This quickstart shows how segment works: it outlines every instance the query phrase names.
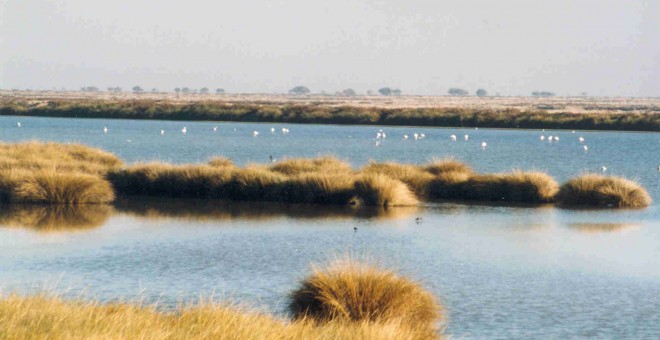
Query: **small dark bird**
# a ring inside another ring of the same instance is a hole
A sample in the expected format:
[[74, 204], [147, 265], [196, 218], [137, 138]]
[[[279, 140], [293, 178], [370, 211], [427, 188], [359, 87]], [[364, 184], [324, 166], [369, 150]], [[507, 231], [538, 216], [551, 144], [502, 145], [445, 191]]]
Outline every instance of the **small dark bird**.
[[354, 232], [357, 232], [358, 228], [356, 227], [353, 228]]
[[423, 219], [421, 218], [423, 217], [418, 217], [416, 218], [415, 219], [416, 223], [421, 223]]

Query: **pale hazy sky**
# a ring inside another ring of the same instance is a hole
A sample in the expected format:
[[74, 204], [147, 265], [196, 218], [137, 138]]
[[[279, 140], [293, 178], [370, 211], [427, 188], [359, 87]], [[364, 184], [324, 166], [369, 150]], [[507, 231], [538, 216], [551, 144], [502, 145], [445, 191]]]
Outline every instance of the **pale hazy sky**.
[[225, 89], [229, 92], [281, 93], [296, 85], [305, 85], [315, 92], [332, 92], [350, 87], [360, 92], [385, 86], [399, 88], [406, 94], [446, 94], [449, 87], [462, 87], [473, 93], [478, 88], [505, 95], [528, 94], [535, 90], [549, 90], [561, 95], [586, 93], [591, 95], [660, 96], [660, 0], [471, 0], [384, 0], [380, 1], [246, 0], [240, 1], [184, 0], [0, 0], [0, 88], [77, 89], [87, 84], [100, 87], [121, 86], [126, 90], [136, 85], [170, 91], [177, 87]]

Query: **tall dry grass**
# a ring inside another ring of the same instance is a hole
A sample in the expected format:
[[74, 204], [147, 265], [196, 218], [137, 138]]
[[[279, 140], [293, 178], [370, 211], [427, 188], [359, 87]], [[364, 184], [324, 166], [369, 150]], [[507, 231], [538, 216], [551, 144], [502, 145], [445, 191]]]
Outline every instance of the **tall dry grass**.
[[148, 163], [135, 165], [119, 170], [110, 172], [107, 176], [117, 192], [122, 195], [135, 195], [158, 196], [182, 198], [228, 198], [233, 169], [232, 167], [216, 167], [208, 165], [174, 165], [162, 163]]
[[595, 174], [585, 174], [570, 180], [566, 183], [562, 185], [557, 195], [557, 200], [560, 205], [567, 206], [583, 206], [606, 207], [629, 208], [641, 208], [649, 206], [653, 200], [644, 188], [634, 181], [623, 178], [606, 176]]
[[31, 172], [21, 177], [16, 177], [13, 186], [9, 194], [9, 201], [21, 203], [62, 204], [75, 204], [108, 203], [114, 200], [115, 196], [113, 189], [108, 181], [96, 175], [80, 173], [61, 173], [57, 171], [44, 169]]
[[361, 169], [359, 173], [366, 175], [375, 175], [379, 174], [403, 182], [419, 198], [424, 198], [428, 197], [428, 190], [430, 182], [434, 179], [434, 175], [426, 171], [421, 167], [410, 164], [402, 164], [391, 162], [381, 163], [371, 162]]
[[310, 172], [296, 175], [289, 178], [281, 185], [281, 197], [285, 202], [341, 205], [348, 205], [355, 200], [354, 179], [352, 175], [345, 173], [315, 173]]
[[404, 323], [427, 328], [431, 334], [436, 330], [442, 317], [441, 306], [433, 295], [416, 283], [393, 272], [348, 259], [336, 260], [327, 268], [313, 267], [313, 273], [302, 281], [299, 287], [291, 293], [289, 308], [295, 319], [311, 318], [322, 323], [335, 320], [380, 322], [397, 320]]
[[321, 339], [382, 339], [401, 340], [436, 339], [440, 336], [415, 323], [410, 324], [398, 320], [353, 322], [342, 320], [334, 320], [321, 324], [308, 320], [289, 322], [242, 308], [201, 302], [193, 306], [184, 306], [171, 313], [158, 312], [151, 306], [144, 306], [121, 303], [101, 304], [97, 302], [65, 301], [59, 298], [43, 296], [24, 297], [11, 295], [0, 298], [0, 338], [12, 340], [47, 339], [232, 339]]
[[346, 174], [352, 171], [350, 164], [337, 158], [329, 156], [318, 157], [320, 158], [306, 159], [297, 158], [291, 159], [286, 159], [278, 162], [271, 166], [269, 170], [287, 175], [297, 175], [305, 173], [321, 173], [342, 174]]
[[419, 200], [415, 196], [411, 190], [402, 182], [382, 174], [365, 174], [356, 179], [354, 185], [356, 194], [360, 199], [362, 203], [368, 206], [382, 206], [386, 207], [393, 206], [410, 206], [419, 204]]
[[103, 174], [111, 170], [116, 169], [122, 166], [123, 162], [113, 154], [104, 151], [79, 144], [46, 143], [33, 141], [32, 142], [16, 143], [0, 143], [0, 170], [18, 169], [31, 170], [53, 170], [61, 172], [80, 172], [90, 174]]

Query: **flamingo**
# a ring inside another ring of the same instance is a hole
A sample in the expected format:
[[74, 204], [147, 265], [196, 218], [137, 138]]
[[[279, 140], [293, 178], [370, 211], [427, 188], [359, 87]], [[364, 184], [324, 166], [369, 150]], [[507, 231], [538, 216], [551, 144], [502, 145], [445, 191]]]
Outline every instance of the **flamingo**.
[[414, 140], [418, 140], [419, 138], [419, 137], [418, 133], [415, 133], [413, 134]]
[[17, 122], [17, 127], [20, 128], [21, 127], [21, 123], [19, 122]]
[[601, 166], [601, 169], [600, 167], [601, 172], [606, 172], [607, 171], [607, 167], [605, 166]]
[[457, 139], [456, 135], [453, 134], [451, 135], [450, 136], [451, 141], [456, 141]]
[[219, 127], [215, 126], [212, 128], [213, 132], [217, 132], [218, 128]]
[[542, 141], [545, 140], [545, 136], [543, 135], [542, 135], [538, 138]]
[[275, 128], [273, 127], [272, 126], [270, 130], [272, 135], [273, 134], [275, 133]]
[[487, 143], [485, 141], [481, 143], [482, 150], [483, 148], [484, 150], [487, 146]]
[[578, 140], [581, 144], [582, 143], [586, 140], [581, 136], [578, 138]]
[[165, 133], [165, 132], [162, 128], [160, 131], [160, 135], [164, 135]]
[[259, 136], [259, 132], [255, 130], [255, 132], [254, 130], [252, 134], [253, 136], [254, 137], [258, 137]]
[[181, 131], [183, 135], [184, 133], [184, 136], [187, 132], [187, 127], [184, 126]]
[[[107, 126], [106, 128], [105, 126], [103, 129], [104, 134], [107, 134], [108, 130]], [[20, 128], [20, 125], [19, 126]]]
[[406, 134], [403, 135], [403, 140], [408, 140], [409, 136]]
[[426, 136], [424, 133], [420, 133], [420, 139], [424, 139]]
[[469, 140], [469, 135], [465, 134], [464, 136], [464, 140], [467, 141]]
[[584, 145], [583, 148], [586, 153], [588, 150], [588, 146], [586, 145]]

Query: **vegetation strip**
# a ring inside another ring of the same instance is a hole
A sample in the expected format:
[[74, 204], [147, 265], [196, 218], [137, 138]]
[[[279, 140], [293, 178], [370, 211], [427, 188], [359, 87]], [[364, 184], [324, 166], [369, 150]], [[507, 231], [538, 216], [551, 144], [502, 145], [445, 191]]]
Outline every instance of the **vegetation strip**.
[[224, 158], [214, 158], [208, 164], [178, 165], [155, 163], [126, 166], [112, 154], [80, 145], [30, 142], [19, 144], [0, 144], [0, 202], [11, 203], [85, 204], [112, 202], [115, 197], [136, 195], [178, 198], [192, 198], [343, 205], [390, 206], [415, 206], [421, 201], [440, 200], [481, 201], [538, 204], [557, 202], [563, 206], [593, 206], [623, 208], [639, 208], [649, 206], [652, 200], [645, 189], [635, 182], [626, 179], [587, 174], [571, 180], [560, 188], [553, 178], [545, 173], [517, 171], [495, 174], [476, 174], [465, 164], [452, 160], [440, 160], [424, 165], [389, 163], [371, 163], [361, 169], [353, 170], [348, 163], [332, 157], [324, 157], [313, 159], [291, 159], [272, 164], [250, 165], [241, 168]]
[[[155, 307], [123, 303], [101, 304], [97, 302], [66, 301], [56, 297], [40, 296], [23, 297], [16, 295], [0, 296], [0, 339], [79, 338], [130, 339], [181, 339], [185, 338], [214, 339], [422, 339], [437, 339], [441, 337], [441, 307], [433, 295], [416, 283], [387, 270], [348, 260], [341, 260], [325, 270], [318, 269], [292, 293], [291, 308], [295, 319], [289, 322], [267, 315], [237, 307], [202, 301], [195, 305], [181, 306], [174, 312], [160, 312]], [[318, 289], [306, 291], [310, 284]]]
[[200, 100], [183, 103], [165, 100], [143, 99], [104, 100], [92, 99], [53, 99], [37, 104], [27, 98], [9, 98], [0, 101], [0, 115], [93, 118], [186, 120], [258, 122], [373, 125], [421, 126], [440, 127], [470, 127], [550, 129], [611, 130], [638, 131], [660, 131], [660, 113], [653, 111], [646, 113], [632, 112], [610, 113], [549, 112], [542, 110], [520, 110], [513, 108], [459, 108], [447, 107], [391, 108], [343, 106], [338, 107], [320, 103], [315, 104], [242, 102], [234, 103], [215, 100]]

